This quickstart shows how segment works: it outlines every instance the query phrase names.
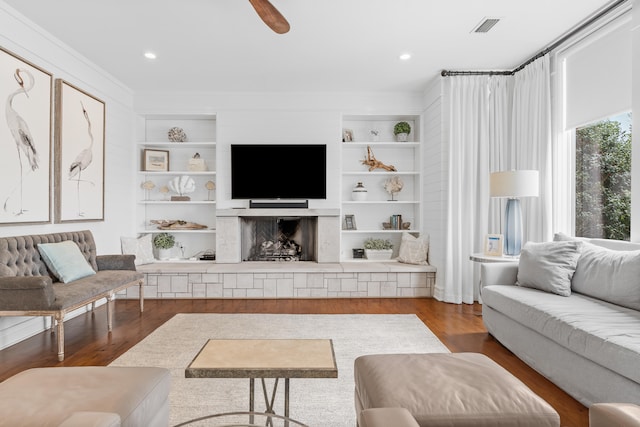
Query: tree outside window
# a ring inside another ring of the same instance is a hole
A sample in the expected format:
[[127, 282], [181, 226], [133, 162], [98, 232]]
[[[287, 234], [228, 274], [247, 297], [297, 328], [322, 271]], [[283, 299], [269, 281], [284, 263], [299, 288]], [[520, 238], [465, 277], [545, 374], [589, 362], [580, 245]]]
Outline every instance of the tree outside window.
[[631, 164], [631, 112], [576, 129], [576, 202], [575, 235], [582, 237], [630, 240]]

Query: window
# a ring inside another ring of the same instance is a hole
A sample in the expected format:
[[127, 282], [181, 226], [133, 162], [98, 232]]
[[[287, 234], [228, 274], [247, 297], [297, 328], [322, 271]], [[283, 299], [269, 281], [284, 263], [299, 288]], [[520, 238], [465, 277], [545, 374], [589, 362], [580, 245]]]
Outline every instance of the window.
[[580, 237], [601, 238], [624, 240], [630, 240], [631, 169], [631, 112], [579, 127], [575, 132], [575, 235]]

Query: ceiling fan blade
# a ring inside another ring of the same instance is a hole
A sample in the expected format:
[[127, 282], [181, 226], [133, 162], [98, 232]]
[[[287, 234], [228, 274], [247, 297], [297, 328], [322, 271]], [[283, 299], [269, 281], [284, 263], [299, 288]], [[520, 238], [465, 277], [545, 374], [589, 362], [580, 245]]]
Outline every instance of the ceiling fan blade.
[[268, 0], [249, 0], [259, 16], [265, 23], [268, 26], [275, 32], [279, 34], [283, 34], [288, 32], [290, 28], [288, 21], [284, 17]]

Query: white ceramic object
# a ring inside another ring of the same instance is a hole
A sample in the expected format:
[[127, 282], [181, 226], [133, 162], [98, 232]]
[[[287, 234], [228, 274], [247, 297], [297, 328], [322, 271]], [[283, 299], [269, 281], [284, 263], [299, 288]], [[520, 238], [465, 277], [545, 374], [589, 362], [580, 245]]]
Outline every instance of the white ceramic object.
[[357, 184], [352, 191], [352, 200], [357, 201], [365, 201], [367, 198], [368, 192], [366, 188], [364, 186], [362, 182], [358, 182]]
[[378, 250], [365, 249], [365, 255], [368, 260], [390, 260], [392, 255], [393, 251], [392, 249]]

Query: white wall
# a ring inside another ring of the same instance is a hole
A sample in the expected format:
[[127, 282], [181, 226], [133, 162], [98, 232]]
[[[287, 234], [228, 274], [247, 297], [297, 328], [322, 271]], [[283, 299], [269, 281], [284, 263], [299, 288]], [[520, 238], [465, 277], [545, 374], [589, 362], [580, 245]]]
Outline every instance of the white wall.
[[[447, 130], [443, 126], [443, 117], [446, 113], [442, 91], [443, 89], [442, 78], [436, 78], [425, 92], [424, 99], [425, 108], [423, 121], [424, 125], [424, 169], [423, 174], [424, 186], [423, 202], [424, 210], [424, 231], [430, 235], [430, 250], [429, 259], [431, 264], [437, 266], [444, 266], [446, 243], [446, 214], [448, 147], [446, 135]], [[440, 268], [436, 277], [436, 283], [442, 282], [444, 268]]]
[[[132, 146], [133, 138], [133, 93], [120, 82], [38, 27], [0, 0], [0, 46], [6, 49], [51, 73], [54, 79], [61, 78], [104, 101], [106, 105], [105, 188], [105, 222], [86, 222], [78, 223], [0, 226], [0, 236], [7, 236], [89, 229], [93, 232], [99, 254], [120, 253], [119, 236], [132, 235], [134, 220], [133, 212], [135, 188], [132, 184], [135, 158]], [[14, 318], [2, 317], [0, 321], [0, 348], [6, 347], [18, 341], [43, 330], [49, 319], [20, 317]], [[53, 174], [50, 180], [53, 186]]]

